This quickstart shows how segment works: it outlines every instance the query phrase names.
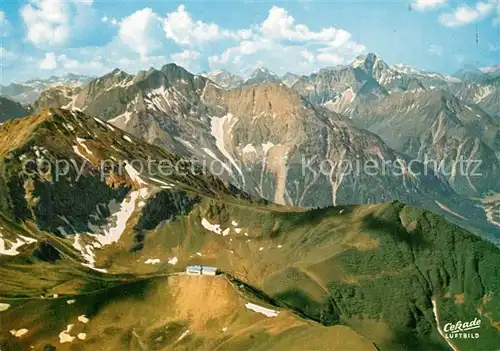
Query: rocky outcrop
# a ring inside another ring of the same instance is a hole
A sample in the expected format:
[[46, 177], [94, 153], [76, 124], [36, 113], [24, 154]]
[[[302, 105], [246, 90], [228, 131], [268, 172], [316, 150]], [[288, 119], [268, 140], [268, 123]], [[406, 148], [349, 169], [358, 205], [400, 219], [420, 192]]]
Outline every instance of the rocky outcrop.
[[365, 106], [354, 115], [353, 120], [361, 126], [380, 136], [392, 148], [428, 164], [445, 175], [455, 190], [461, 194], [471, 196], [483, 195], [489, 191], [500, 191], [498, 180], [500, 165], [498, 158], [500, 154], [500, 123], [473, 104], [464, 103], [447, 91], [435, 90], [418, 92], [396, 93], [376, 104]]

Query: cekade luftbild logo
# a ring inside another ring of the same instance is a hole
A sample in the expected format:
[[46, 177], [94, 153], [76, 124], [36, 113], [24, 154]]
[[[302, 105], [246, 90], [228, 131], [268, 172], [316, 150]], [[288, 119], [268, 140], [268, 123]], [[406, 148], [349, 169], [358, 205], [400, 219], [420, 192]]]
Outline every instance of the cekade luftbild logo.
[[479, 329], [481, 325], [481, 321], [479, 318], [475, 318], [473, 321], [465, 322], [459, 321], [455, 323], [449, 323], [445, 324], [444, 329], [445, 335], [446, 333], [446, 338], [453, 339], [475, 339], [479, 338], [480, 334], [478, 329]]

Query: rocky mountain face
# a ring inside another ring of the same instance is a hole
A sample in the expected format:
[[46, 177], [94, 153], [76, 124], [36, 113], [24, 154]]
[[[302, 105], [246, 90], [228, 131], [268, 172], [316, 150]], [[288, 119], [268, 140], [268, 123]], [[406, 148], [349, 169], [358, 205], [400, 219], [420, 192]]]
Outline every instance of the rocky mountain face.
[[194, 76], [181, 67], [174, 64], [164, 65], [161, 70], [152, 69], [140, 72], [135, 76], [116, 70], [107, 75], [92, 81], [78, 94], [73, 99], [73, 108], [84, 111], [91, 115], [97, 115], [115, 125], [143, 138], [151, 143], [162, 146], [179, 155], [187, 155], [187, 144], [180, 140], [196, 140], [199, 135], [200, 147], [203, 146], [203, 135], [207, 133], [208, 114], [202, 102], [204, 90], [208, 85], [215, 86], [211, 81], [201, 76]]
[[429, 161], [435, 162], [434, 168], [447, 176], [450, 183], [458, 193], [470, 196], [484, 195], [491, 191], [500, 191], [498, 180], [500, 149], [500, 123], [482, 110], [476, 105], [463, 102], [446, 90], [395, 93], [376, 104], [363, 106], [353, 118], [356, 123], [378, 135], [391, 147], [424, 162]]
[[53, 108], [57, 108], [61, 107], [67, 109], [73, 109], [73, 101], [76, 95], [81, 91], [82, 87], [60, 86], [56, 86], [43, 91], [38, 98], [32, 105], [33, 111], [40, 111], [44, 109]]
[[[477, 349], [477, 339], [445, 339], [439, 334], [446, 323], [478, 317], [481, 321], [481, 347], [489, 351], [499, 344], [498, 323], [500, 319], [499, 248], [427, 211], [397, 202], [372, 205], [332, 207], [308, 211], [266, 203], [227, 186], [189, 162], [133, 136], [108, 123], [79, 112], [53, 109], [25, 118], [14, 120], [0, 126], [0, 161], [5, 169], [0, 178], [0, 273], [0, 297], [2, 324], [0, 335], [1, 349], [53, 349], [59, 346], [91, 350], [97, 347], [106, 350], [148, 348], [160, 350], [211, 349], [222, 345], [232, 350], [253, 347], [270, 350], [330, 349], [344, 351], [347, 344], [355, 350], [447, 350], [451, 347], [470, 351]], [[277, 85], [267, 86], [264, 91], [246, 88], [227, 91], [208, 86], [204, 98], [225, 100], [227, 112], [236, 115], [248, 105], [265, 98], [263, 94], [282, 94], [276, 123], [284, 117], [290, 126], [303, 123], [295, 107], [300, 97]], [[182, 274], [187, 265], [199, 264], [217, 267], [222, 275], [195, 277]], [[251, 121], [236, 121], [232, 137], [246, 139], [239, 124]], [[261, 143], [271, 136], [255, 121]], [[285, 129], [278, 137], [290, 141], [294, 136]], [[329, 122], [348, 133], [340, 121]], [[309, 132], [303, 128], [300, 136]]]
[[410, 67], [402, 65], [388, 66], [378, 55], [370, 54], [357, 57], [350, 65], [323, 69], [309, 76], [303, 76], [293, 85], [294, 89], [313, 103], [323, 104], [332, 110], [349, 116], [357, 111], [358, 107], [376, 102], [393, 93], [409, 91], [428, 91], [436, 89], [450, 88], [461, 81], [459, 79], [449, 76], [431, 72], [420, 71]]
[[303, 76], [293, 85], [293, 89], [306, 99], [314, 104], [320, 104], [335, 112], [348, 115], [356, 110], [357, 106], [374, 100], [378, 100], [388, 95], [388, 91], [381, 85], [361, 67], [348, 66], [346, 67], [323, 69], [309, 76]]
[[[425, 90], [444, 89], [448, 89], [456, 84], [461, 82], [461, 80], [454, 76], [442, 74], [434, 72], [429, 72], [422, 70], [415, 69], [415, 68], [399, 64], [397, 64], [390, 68], [395, 72], [400, 75], [400, 80], [406, 80], [408, 81], [413, 80], [414, 87], [413, 88], [414, 89], [419, 86]], [[406, 90], [403, 83], [403, 88], [398, 91], [403, 91], [412, 90], [411, 86], [408, 86]]]
[[[86, 261], [85, 265], [96, 270], [93, 249], [116, 242], [117, 228], [124, 230], [125, 223], [133, 213], [134, 209], [145, 206], [144, 215], [138, 218], [131, 248], [141, 246], [143, 228], [148, 228], [159, 220], [157, 214], [150, 218], [149, 210], [154, 214], [156, 204], [144, 202], [151, 196], [160, 204], [165, 201], [161, 189], [175, 189], [179, 183], [182, 189], [197, 188], [197, 193], [214, 197], [243, 198], [250, 202], [250, 197], [233, 187], [227, 187], [219, 179], [207, 174], [187, 161], [137, 139], [96, 118], [90, 118], [80, 113], [66, 110], [45, 110], [37, 115], [27, 118], [13, 120], [0, 126], [0, 132], [3, 137], [0, 147], [1, 160], [4, 166], [0, 186], [3, 195], [0, 204], [0, 213], [18, 221], [32, 221], [41, 230], [64, 238], [67, 234], [89, 233], [93, 235], [75, 235], [73, 247], [81, 252]], [[168, 192], [167, 202], [172, 204], [170, 210], [161, 214], [163, 220], [175, 218], [175, 211], [183, 212], [197, 202], [197, 197], [183, 190], [177, 191], [173, 190]], [[141, 177], [132, 164], [140, 164], [139, 170], [147, 173], [148, 177]]]
[[201, 74], [201, 76], [209, 79], [214, 82], [221, 87], [225, 89], [230, 89], [236, 87], [243, 82], [243, 78], [233, 74], [225, 70], [217, 70], [210, 72]]
[[500, 122], [500, 76], [492, 77], [487, 76], [482, 79], [474, 81], [467, 80], [460, 84], [455, 85], [454, 90], [455, 95], [465, 101], [470, 103], [475, 104], [494, 117]]
[[300, 78], [300, 76], [289, 72], [285, 74], [281, 79], [282, 82], [289, 87], [292, 87]]
[[500, 76], [500, 70], [497, 66], [493, 66], [480, 68], [470, 65], [464, 65], [459, 71], [454, 74], [454, 76], [465, 82], [472, 82], [481, 83], [492, 78], [496, 78]]
[[400, 64], [390, 67], [384, 62], [382, 58], [372, 53], [362, 56], [360, 56], [353, 61], [351, 65], [353, 67], [362, 69], [366, 74], [372, 77], [390, 93], [409, 91], [433, 90], [439, 88], [449, 88], [455, 84], [462, 81], [458, 78], [448, 75], [420, 70]]
[[[202, 192], [216, 196], [219, 192], [228, 194], [239, 195], [238, 191], [229, 192], [220, 180], [209, 175], [196, 177], [197, 168], [191, 167], [179, 157], [166, 153], [161, 149], [132, 137], [97, 118], [91, 118], [79, 112], [56, 109], [50, 109], [26, 118], [13, 120], [0, 126], [0, 132], [7, 137], [1, 143], [0, 150], [4, 164], [9, 164], [2, 177], [2, 186], [7, 187], [20, 182], [27, 181], [29, 185], [24, 184], [25, 200], [17, 198], [13, 192], [2, 200], [1, 211], [18, 219], [28, 218], [38, 223], [41, 229], [64, 232], [70, 232], [71, 228], [78, 228], [86, 224], [67, 218], [61, 222], [52, 218], [51, 212], [66, 201], [81, 201], [82, 193], [94, 188], [91, 182], [103, 182], [112, 187], [114, 191], [96, 192], [96, 196], [120, 196], [120, 191], [141, 188], [142, 180], [123, 160], [124, 165], [118, 161], [132, 156], [145, 164], [147, 155], [166, 162], [165, 172], [171, 176], [157, 182], [171, 188], [164, 184], [167, 180], [193, 186], [195, 181], [201, 182], [196, 187]], [[59, 171], [68, 173], [60, 175], [61, 179], [54, 179], [57, 159], [70, 160], [71, 164]], [[81, 172], [79, 179], [90, 182], [77, 187], [65, 182], [72, 178], [77, 179], [74, 172]], [[89, 211], [95, 211], [94, 205], [84, 211], [85, 203], [81, 202], [80, 211], [83, 217]], [[97, 172], [102, 170], [108, 172], [103, 179], [97, 179]], [[44, 220], [50, 220], [52, 226], [45, 228], [42, 224]], [[149, 171], [153, 174], [158, 165], [153, 163]], [[175, 173], [169, 169], [175, 165], [180, 167]], [[125, 167], [123, 174], [116, 173], [119, 167]], [[112, 161], [111, 166], [100, 161]], [[63, 196], [59, 202], [55, 195]], [[56, 189], [51, 188], [56, 185], [63, 188]], [[70, 212], [75, 208], [65, 208]], [[61, 206], [60, 211], [66, 211]]]
[[[369, 54], [357, 58], [351, 65], [321, 71], [308, 77], [302, 77], [293, 87], [306, 99], [348, 116], [360, 126], [377, 134], [393, 149], [422, 161], [426, 157], [442, 166], [447, 172], [447, 178], [458, 192], [467, 196], [482, 196], [491, 191], [497, 191], [498, 187], [494, 180], [498, 169], [498, 112], [500, 108], [500, 100], [499, 77], [479, 70], [460, 75], [461, 79], [446, 75], [418, 70], [404, 65], [397, 65], [390, 67], [377, 55]], [[462, 157], [481, 161], [480, 172], [483, 176], [472, 179], [467, 175], [456, 176], [456, 168]]]
[[[303, 99], [295, 92], [282, 85], [267, 85], [236, 89], [226, 92], [208, 87], [205, 92], [204, 101], [215, 113], [210, 122], [212, 135], [215, 140], [213, 149], [219, 152], [226, 159], [233, 175], [233, 183], [276, 202], [291, 204], [298, 206], [320, 206], [332, 204], [374, 202], [387, 200], [399, 192], [403, 197], [407, 192], [405, 186], [412, 186], [413, 179], [405, 180], [392, 174], [368, 176], [361, 170], [350, 173], [344, 167], [343, 160], [347, 164], [353, 164], [356, 159], [366, 162], [383, 159], [391, 162], [404, 157], [393, 152], [376, 136], [356, 127], [353, 123], [326, 109], [309, 103]], [[435, 181], [436, 191], [446, 191], [446, 185], [435, 179], [429, 185]], [[384, 182], [392, 183], [392, 196], [385, 189]], [[222, 106], [220, 112], [215, 109]]]
[[11, 119], [23, 117], [29, 114], [29, 109], [16, 102], [6, 98], [0, 96], [0, 124]]
[[36, 79], [21, 83], [13, 83], [7, 86], [0, 86], [0, 95], [21, 103], [24, 104], [31, 104], [38, 99], [42, 92], [50, 88], [62, 86], [69, 87], [76, 87], [83, 86], [93, 78], [90, 77], [72, 74], [68, 74], [61, 77], [57, 77], [53, 76], [47, 79]]
[[[456, 222], [494, 237], [498, 229], [487, 220], [485, 212], [476, 206], [475, 201], [467, 200], [456, 193], [445, 178], [420, 162], [413, 162], [411, 172], [408, 165], [413, 154], [393, 151], [378, 136], [360, 128], [346, 118], [324, 107], [311, 103], [282, 83], [255, 85], [228, 90], [220, 88], [204, 77], [192, 75], [181, 67], [171, 64], [159, 70], [152, 69], [132, 76], [118, 70], [92, 81], [74, 97], [70, 105], [75, 109], [102, 118], [136, 136], [178, 155], [189, 157], [226, 181], [249, 193], [278, 203], [306, 207], [383, 202], [395, 199], [420, 206], [441, 213]], [[340, 77], [346, 74], [369, 76], [360, 67], [342, 72]], [[374, 79], [375, 92], [387, 93]]]

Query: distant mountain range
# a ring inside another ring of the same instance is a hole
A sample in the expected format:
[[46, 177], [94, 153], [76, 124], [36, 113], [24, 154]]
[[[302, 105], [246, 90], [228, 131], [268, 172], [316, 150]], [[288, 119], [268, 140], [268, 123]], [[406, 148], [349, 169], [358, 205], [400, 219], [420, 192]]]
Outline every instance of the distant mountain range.
[[[37, 110], [49, 107], [64, 107], [97, 116], [134, 135], [177, 154], [203, 161], [222, 163], [219, 176], [247, 192], [282, 204], [309, 207], [359, 203], [370, 203], [398, 200], [432, 210], [467, 228], [476, 230], [491, 238], [500, 237], [499, 212], [478, 199], [500, 190], [497, 180], [498, 165], [499, 120], [477, 105], [460, 98], [457, 93], [471, 84], [450, 76], [420, 71], [401, 65], [390, 67], [378, 55], [371, 54], [357, 58], [351, 65], [324, 69], [308, 76], [290, 77], [297, 81], [290, 87], [269, 70], [259, 68], [245, 80], [236, 78], [227, 72], [219, 71], [212, 74], [195, 75], [174, 64], [167, 64], [159, 70], [153, 69], [133, 75], [117, 70], [88, 82], [84, 87], [62, 89], [56, 88], [45, 92], [35, 104]], [[403, 167], [414, 159], [413, 165], [421, 169], [429, 158], [443, 164], [446, 172], [432, 168], [424, 175], [396, 175], [386, 172], [371, 176], [364, 174], [345, 174], [339, 166], [344, 162], [352, 164], [358, 160], [367, 163], [383, 160], [391, 164], [403, 163]], [[456, 174], [458, 162], [461, 158], [484, 161], [479, 169], [483, 175], [478, 178]], [[328, 172], [317, 172], [319, 166], [327, 164], [333, 165]], [[485, 97], [494, 97], [499, 91], [494, 89]], [[312, 160], [312, 164], [304, 169], [304, 163]], [[476, 83], [484, 89], [485, 83]]]
[[[134, 75], [118, 70], [83, 83], [88, 78], [68, 75], [65, 79], [71, 84], [59, 85], [61, 79], [51, 78], [32, 106], [35, 111], [60, 107], [84, 112], [101, 118], [137, 136], [177, 154], [192, 157], [199, 161], [222, 162], [220, 177], [252, 194], [280, 203], [306, 207], [342, 204], [382, 202], [394, 199], [424, 207], [448, 217], [461, 225], [487, 233], [496, 233], [499, 229], [500, 213], [493, 204], [486, 204], [480, 199], [500, 191], [498, 176], [500, 149], [500, 79], [493, 70], [466, 70], [474, 74], [461, 73], [461, 78], [420, 70], [400, 64], [390, 67], [375, 53], [357, 57], [350, 65], [326, 68], [310, 75], [287, 75], [280, 77], [261, 66], [245, 79], [222, 70], [195, 75], [174, 64], [167, 64], [159, 70], [152, 68]], [[367, 163], [381, 158], [393, 164], [413, 160], [421, 167], [425, 167], [429, 159], [439, 166], [423, 176], [409, 178], [387, 174], [368, 177], [362, 174], [343, 174], [335, 165], [362, 159]], [[462, 159], [482, 162], [478, 169], [480, 177], [457, 173]], [[302, 170], [302, 160], [313, 159], [315, 168], [327, 162], [335, 166], [329, 172], [318, 175], [311, 169]], [[28, 86], [42, 86], [41, 82], [33, 81]]]
[[226, 89], [230, 89], [238, 86], [243, 83], [244, 79], [227, 71], [223, 70], [218, 70], [206, 73], [203, 73], [200, 75], [211, 80], [217, 84], [221, 87]]
[[202, 73], [201, 76], [209, 79], [221, 87], [225, 89], [229, 89], [233, 88], [267, 83], [271, 83], [282, 82], [282, 79], [268, 69], [264, 67], [259, 67], [253, 71], [252, 74], [245, 79], [224, 70], [217, 70], [210, 72], [206, 73]]
[[69, 86], [73, 87], [82, 86], [92, 79], [91, 77], [73, 74], [69, 73], [61, 77], [57, 77], [53, 76], [47, 79], [35, 79], [22, 83], [13, 83], [7, 86], [0, 85], [0, 95], [26, 105], [34, 102], [44, 90], [58, 86]]

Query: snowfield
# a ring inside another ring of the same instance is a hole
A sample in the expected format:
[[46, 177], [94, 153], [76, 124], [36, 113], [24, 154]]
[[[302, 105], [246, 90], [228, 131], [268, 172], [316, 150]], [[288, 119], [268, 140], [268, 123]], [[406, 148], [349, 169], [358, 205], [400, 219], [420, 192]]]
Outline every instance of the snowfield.
[[279, 313], [280, 312], [271, 309], [265, 308], [261, 306], [252, 303], [248, 303], [244, 306], [248, 309], [264, 315], [268, 317], [277, 317]]
[[22, 235], [18, 235], [15, 242], [8, 239], [4, 239], [3, 235], [4, 234], [0, 233], [0, 255], [15, 256], [21, 253], [17, 250], [25, 245], [31, 244], [37, 242], [37, 239], [27, 237]]

